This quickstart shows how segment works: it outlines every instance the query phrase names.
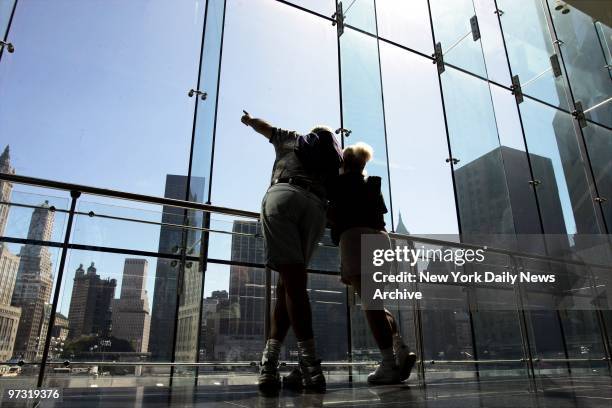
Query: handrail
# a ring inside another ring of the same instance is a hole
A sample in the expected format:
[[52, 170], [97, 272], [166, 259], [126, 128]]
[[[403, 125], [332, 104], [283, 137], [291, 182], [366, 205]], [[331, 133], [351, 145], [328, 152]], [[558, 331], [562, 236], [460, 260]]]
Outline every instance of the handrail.
[[[188, 201], [140, 194], [68, 183], [0, 172], [0, 180], [44, 188], [48, 188], [66, 191], [77, 191], [81, 193], [153, 204], [166, 205], [174, 207], [248, 218], [258, 219], [260, 214], [255, 212]], [[612, 265], [589, 263], [570, 259], [558, 258], [532, 253], [526, 253], [487, 246], [487, 252], [510, 256], [550, 262], [562, 263], [593, 268], [612, 270]], [[481, 245], [447, 241], [426, 237], [390, 232], [389, 236], [396, 239], [442, 246], [450, 246], [462, 249], [482, 249]]]

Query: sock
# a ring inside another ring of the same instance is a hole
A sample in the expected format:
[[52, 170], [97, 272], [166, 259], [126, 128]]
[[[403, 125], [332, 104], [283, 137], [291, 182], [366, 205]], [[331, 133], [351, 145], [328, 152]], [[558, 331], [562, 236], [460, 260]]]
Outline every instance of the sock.
[[305, 363], [310, 364], [314, 363], [316, 360], [316, 356], [315, 343], [313, 338], [308, 340], [300, 341], [297, 342], [298, 348], [298, 352], [300, 357]]
[[268, 339], [265, 346], [262, 357], [262, 365], [267, 361], [273, 361], [278, 362], [281, 346], [281, 342], [275, 339]]
[[388, 347], [390, 348], [382, 349], [380, 350], [382, 357], [382, 361], [384, 365], [393, 366], [395, 365], [395, 355], [392, 347]]

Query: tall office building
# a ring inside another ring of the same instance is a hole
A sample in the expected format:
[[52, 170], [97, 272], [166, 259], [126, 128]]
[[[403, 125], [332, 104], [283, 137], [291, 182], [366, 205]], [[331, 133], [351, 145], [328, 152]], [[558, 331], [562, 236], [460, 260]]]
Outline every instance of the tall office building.
[[[12, 305], [21, 308], [21, 317], [17, 333], [13, 354], [31, 361], [36, 356], [40, 339], [40, 331], [44, 314], [44, 306], [50, 302], [53, 283], [52, 264], [51, 255], [47, 247], [31, 244], [27, 244], [22, 247], [19, 255], [20, 261], [16, 279], [15, 287], [12, 297]], [[54, 212], [48, 209], [50, 204], [46, 201], [33, 211], [27, 236], [28, 240], [40, 240], [47, 241], [51, 239], [54, 222]]]
[[[168, 259], [158, 258], [156, 270], [149, 349], [154, 360], [169, 361], [172, 357], [172, 342], [167, 341], [168, 332], [173, 334], [177, 323], [177, 360], [193, 360], [197, 352], [197, 335], [199, 328], [199, 311], [201, 299], [201, 280], [200, 265], [195, 262], [187, 263], [183, 276], [183, 293], [180, 299], [177, 317], [177, 298], [179, 263]], [[159, 241], [159, 253], [178, 254], [184, 240], [189, 255], [199, 256], [198, 231], [169, 226], [186, 224], [197, 227], [202, 227], [202, 213], [189, 211], [171, 206], [164, 206]], [[193, 177], [190, 184], [189, 194], [187, 194], [188, 177], [179, 175], [167, 175], [166, 180], [164, 197], [199, 202], [203, 201], [205, 184], [203, 178]]]
[[102, 279], [98, 274], [93, 262], [85, 272], [82, 264], [76, 269], [74, 280], [68, 318], [69, 320], [69, 339], [77, 339], [82, 336], [96, 335], [102, 337], [107, 337], [110, 335], [111, 317], [111, 302], [114, 297], [116, 283], [116, 279]]
[[[15, 169], [11, 166], [9, 146], [7, 144], [0, 158], [0, 173], [9, 174], [15, 174]], [[10, 202], [13, 185], [11, 182], [0, 180], [0, 202]], [[0, 204], [0, 235], [4, 235], [9, 213], [10, 206], [6, 204]]]
[[13, 254], [9, 251], [8, 247], [0, 243], [0, 362], [8, 360], [12, 357], [13, 349], [16, 338], [19, 321], [21, 314], [21, 309], [18, 307], [11, 306], [11, 301], [15, 285], [16, 277], [19, 266], [19, 257]]
[[112, 305], [112, 332], [114, 337], [128, 341], [134, 351], [143, 353], [148, 351], [150, 327], [150, 312], [147, 293], [145, 289], [147, 276], [148, 264], [147, 260], [143, 259], [135, 259], [129, 258], [125, 260], [121, 288], [120, 299], [114, 299]]
[[[0, 362], [5, 361], [11, 358], [16, 337], [21, 311], [19, 307], [10, 306], [16, 279], [19, 264], [19, 257], [11, 253], [8, 247], [4, 243], [0, 243]], [[14, 174], [15, 170], [10, 163], [9, 147], [7, 145], [0, 158], [0, 172], [7, 174]], [[0, 181], [0, 202], [10, 202], [13, 187], [11, 182], [4, 181]], [[4, 236], [9, 214], [10, 206], [5, 204], [0, 204], [0, 236]]]

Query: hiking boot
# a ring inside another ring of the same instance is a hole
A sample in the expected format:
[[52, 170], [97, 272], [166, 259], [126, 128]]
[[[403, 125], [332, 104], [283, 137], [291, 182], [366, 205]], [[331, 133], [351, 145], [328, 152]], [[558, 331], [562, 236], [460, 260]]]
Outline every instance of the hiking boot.
[[396, 364], [390, 364], [383, 361], [378, 366], [375, 371], [369, 374], [367, 378], [368, 383], [375, 385], [381, 385], [400, 384], [400, 367]]
[[294, 367], [288, 375], [283, 377], [282, 381], [283, 387], [290, 390], [299, 391], [304, 388], [303, 381], [303, 377], [301, 371], [299, 367]]
[[321, 366], [321, 360], [316, 360], [312, 362], [308, 362], [301, 359], [299, 363], [300, 373], [301, 371], [303, 385], [305, 389], [317, 392], [325, 392], [326, 388], [326, 383], [324, 375]]
[[280, 376], [278, 369], [278, 361], [270, 360], [265, 360], [260, 363], [260, 373], [258, 379], [258, 386], [260, 391], [267, 394], [276, 393], [278, 392], [281, 386]]
[[410, 377], [411, 371], [415, 364], [416, 360], [416, 354], [409, 351], [408, 347], [406, 345], [402, 345], [396, 352], [397, 364], [399, 368], [400, 374], [399, 378], [402, 382]]

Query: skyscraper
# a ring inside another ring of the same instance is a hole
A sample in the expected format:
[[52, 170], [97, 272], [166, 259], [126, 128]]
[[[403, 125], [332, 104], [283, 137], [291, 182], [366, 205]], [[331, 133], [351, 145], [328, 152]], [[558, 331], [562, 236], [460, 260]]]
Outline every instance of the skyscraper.
[[[15, 287], [12, 297], [12, 305], [21, 308], [21, 317], [17, 333], [13, 355], [29, 360], [35, 358], [37, 351], [45, 304], [50, 303], [53, 281], [51, 254], [47, 247], [31, 244], [26, 244], [20, 249], [20, 261], [16, 279]], [[51, 239], [54, 222], [54, 212], [49, 209], [49, 203], [46, 201], [33, 211], [27, 236], [28, 240], [38, 240], [47, 241]]]
[[147, 294], [145, 288], [148, 266], [147, 260], [143, 259], [135, 259], [129, 258], [125, 260], [121, 288], [120, 299], [114, 299], [112, 305], [112, 329], [113, 337], [129, 341], [134, 351], [143, 353], [148, 351], [150, 325], [150, 312]]
[[[11, 165], [9, 147], [7, 144], [0, 158], [0, 173], [9, 174], [15, 174], [15, 169]], [[0, 202], [10, 202], [13, 185], [9, 181], [0, 180]], [[0, 204], [0, 235], [4, 235], [9, 213], [10, 206], [6, 204]]]
[[[11, 358], [16, 337], [19, 320], [21, 313], [21, 308], [11, 306], [11, 301], [19, 265], [19, 257], [11, 253], [9, 249], [4, 243], [0, 243], [0, 361], [4, 361]], [[10, 163], [9, 147], [7, 146], [0, 158], [0, 172], [10, 174], [14, 174], [15, 172]], [[0, 202], [10, 202], [13, 184], [5, 181], [0, 181]], [[4, 235], [8, 219], [9, 211], [10, 207], [5, 204], [0, 204], [0, 235]]]
[[[179, 263], [167, 259], [159, 258], [157, 262], [153, 300], [150, 340], [150, 351], [154, 360], [169, 361], [172, 356], [172, 342], [167, 340], [168, 333], [174, 333], [175, 324], [178, 320], [177, 337], [177, 349], [182, 350], [179, 354], [180, 359], [195, 357], [197, 352], [195, 341], [197, 337], [199, 318], [199, 310], [201, 299], [201, 276], [198, 263], [189, 263], [185, 268], [183, 283], [184, 292], [179, 305], [179, 314], [176, 316]], [[183, 243], [183, 228], [169, 226], [186, 224], [197, 227], [202, 227], [202, 212], [187, 212], [183, 209], [164, 205], [162, 216], [159, 243], [159, 253], [178, 253]], [[166, 180], [164, 197], [168, 198], [201, 202], [204, 195], [204, 179], [196, 177], [191, 178], [189, 195], [187, 195], [187, 187], [188, 177], [179, 175], [167, 175]], [[185, 239], [189, 255], [198, 255], [198, 248], [195, 230], [190, 230]], [[187, 214], [187, 222], [184, 221]]]
[[69, 339], [76, 339], [80, 336], [97, 335], [103, 337], [108, 337], [110, 333], [111, 319], [111, 302], [114, 297], [116, 283], [116, 279], [101, 279], [97, 272], [93, 262], [85, 273], [82, 263], [76, 270], [74, 280], [68, 318], [69, 320]]

